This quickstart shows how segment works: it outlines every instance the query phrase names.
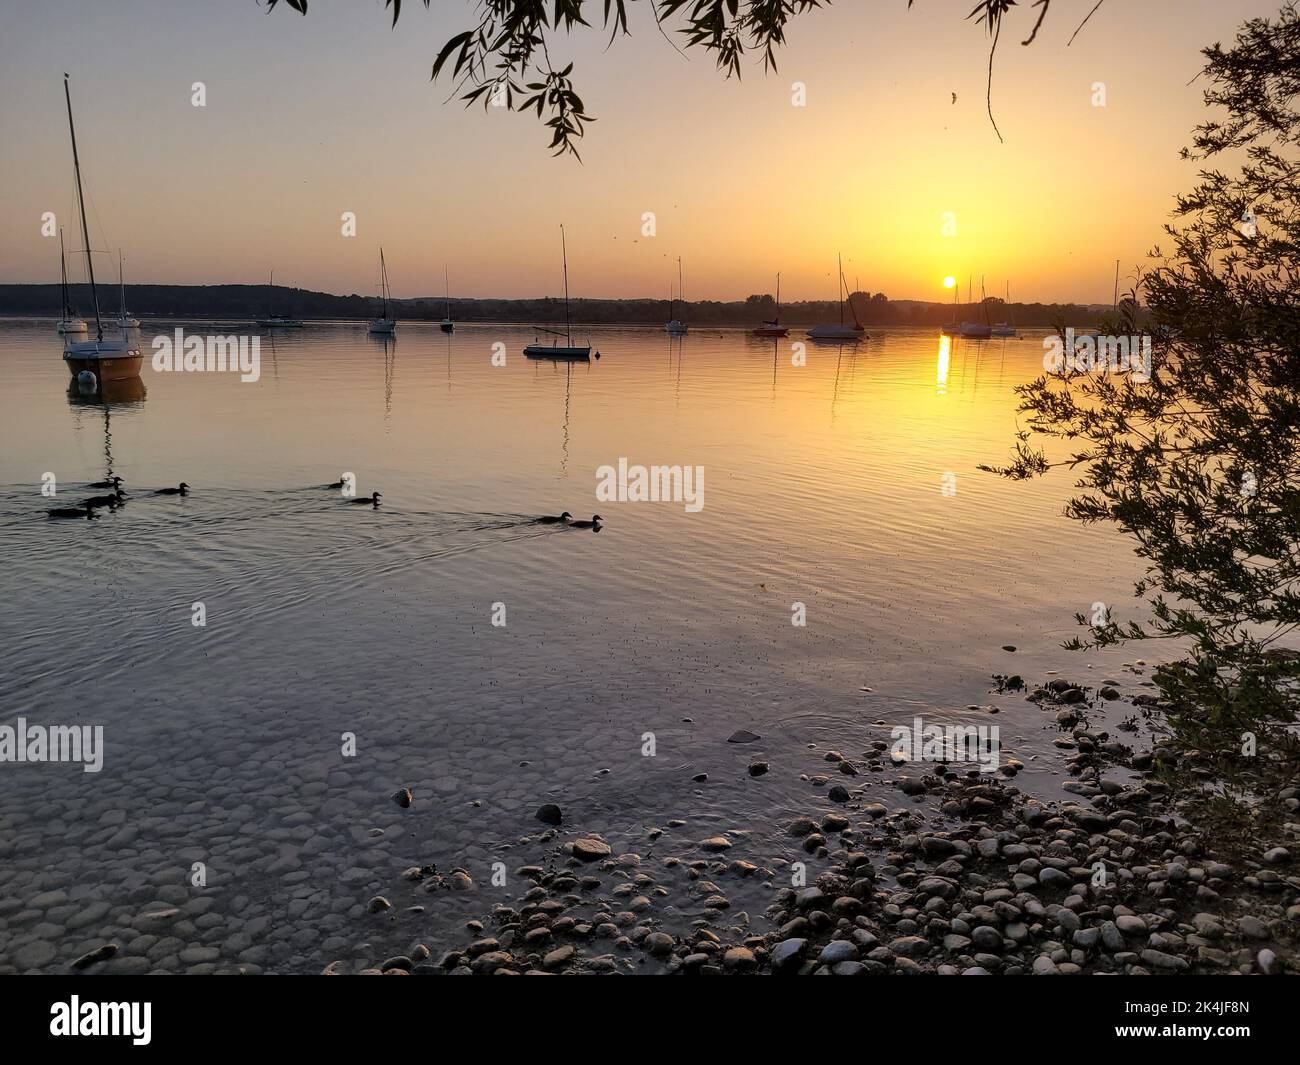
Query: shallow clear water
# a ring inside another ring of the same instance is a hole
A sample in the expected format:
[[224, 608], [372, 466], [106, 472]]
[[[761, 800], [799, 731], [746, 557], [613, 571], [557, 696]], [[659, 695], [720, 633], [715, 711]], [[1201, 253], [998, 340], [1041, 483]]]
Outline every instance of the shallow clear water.
[[[227, 968], [242, 961], [277, 970], [318, 971], [343, 945], [368, 941], [364, 901], [410, 865], [468, 868], [478, 887], [392, 933], [434, 942], [467, 911], [492, 907], [489, 866], [508, 842], [535, 830], [538, 804], [560, 802], [570, 828], [632, 841], [673, 816], [689, 820], [691, 838], [773, 822], [807, 802], [807, 744], [860, 746], [881, 732], [874, 722], [963, 719], [968, 704], [1000, 704], [1003, 751], [1032, 763], [1020, 786], [1052, 791], [1051, 738], [1033, 704], [989, 694], [991, 673], [1117, 675], [1124, 654], [1076, 656], [1058, 647], [1098, 600], [1123, 610], [1139, 567], [1121, 538], [1062, 518], [1069, 477], [1012, 485], [975, 468], [1005, 459], [1016, 423], [1012, 389], [1041, 369], [1042, 337], [970, 343], [913, 331], [885, 331], [856, 349], [807, 343], [807, 365], [791, 365], [791, 344], [714, 331], [671, 341], [657, 328], [592, 329], [600, 360], [571, 366], [522, 357], [531, 329], [463, 324], [449, 340], [432, 324], [403, 323], [387, 346], [356, 324], [321, 324], [263, 340], [261, 378], [144, 370], [142, 391], [107, 404], [70, 395], [53, 322], [0, 321], [8, 393], [0, 465], [2, 721], [104, 725], [105, 768], [0, 764], [0, 880], [0, 970], [59, 969], [154, 902], [191, 905], [181, 939], [217, 950], [180, 956], [165, 943], [135, 969]], [[703, 466], [705, 504], [597, 501], [597, 470], [619, 462]], [[47, 520], [46, 507], [75, 504], [109, 470], [125, 478], [129, 504], [96, 522]], [[601, 532], [533, 525], [530, 517], [567, 511], [606, 519]], [[360, 493], [383, 492], [381, 509], [354, 505], [322, 486], [353, 471]], [[149, 493], [183, 480], [194, 487], [185, 499]], [[400, 811], [388, 796], [409, 784], [417, 803]], [[760, 745], [726, 744], [739, 727], [761, 734]], [[774, 772], [753, 780], [744, 766], [759, 755]], [[194, 861], [206, 863], [207, 888], [190, 884]], [[57, 477], [57, 499], [40, 495], [43, 474]], [[791, 625], [793, 603], [806, 604], [807, 626]], [[142, 346], [174, 325], [147, 324]], [[190, 623], [195, 602], [206, 606], [206, 627]], [[356, 757], [340, 754], [347, 732], [356, 734]], [[496, 342], [506, 345], [506, 366], [491, 364]]]

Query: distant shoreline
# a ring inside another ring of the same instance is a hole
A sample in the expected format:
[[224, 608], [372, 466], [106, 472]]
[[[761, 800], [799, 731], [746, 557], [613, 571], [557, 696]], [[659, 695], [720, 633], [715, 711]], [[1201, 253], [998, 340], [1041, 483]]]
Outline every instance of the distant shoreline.
[[[354, 294], [346, 296], [269, 285], [126, 285], [126, 303], [135, 317], [161, 319], [254, 321], [276, 315], [314, 321], [367, 319], [378, 314], [378, 299]], [[1004, 321], [1023, 327], [1090, 324], [1113, 309], [1108, 305], [1072, 303], [1006, 303], [992, 296], [983, 304], [890, 300], [882, 293], [857, 292], [843, 308], [846, 321], [855, 315], [863, 325], [937, 327], [954, 319]], [[771, 295], [759, 294], [740, 301], [678, 301], [671, 307], [667, 299], [571, 299], [570, 318], [577, 325], [660, 325], [677, 316], [697, 328], [734, 326], [748, 329], [777, 316], [778, 310]], [[530, 324], [563, 320], [563, 301], [556, 296], [533, 299], [451, 298], [450, 313], [452, 320]], [[0, 315], [13, 317], [58, 318], [61, 299], [59, 284], [0, 284]], [[840, 320], [840, 305], [833, 301], [801, 301], [780, 306], [781, 323], [798, 329], [820, 322]], [[441, 321], [448, 312], [448, 300], [437, 296], [390, 301], [391, 314], [406, 321]], [[70, 286], [73, 308], [84, 318], [92, 305], [87, 284]], [[113, 285], [101, 290], [101, 310], [105, 317], [116, 317], [119, 300]]]

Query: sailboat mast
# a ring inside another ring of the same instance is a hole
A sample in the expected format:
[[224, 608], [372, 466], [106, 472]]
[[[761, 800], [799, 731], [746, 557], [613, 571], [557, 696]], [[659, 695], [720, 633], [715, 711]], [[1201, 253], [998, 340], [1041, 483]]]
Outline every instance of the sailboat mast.
[[79, 207], [88, 274], [94, 305], [97, 329], [97, 340], [103, 341], [102, 322], [94, 275], [82, 185], [74, 123], [70, 99], [69, 76], [65, 71], [65, 97], [69, 122], [70, 136], [73, 153]]
[[61, 292], [63, 311], [63, 317], [66, 322], [70, 317], [65, 251], [64, 247], [63, 230], [61, 226], [59, 230], [61, 269]]
[[120, 315], [124, 320], [126, 316], [126, 309], [124, 283], [123, 264], [121, 248], [119, 250], [119, 277], [120, 299]]
[[380, 249], [381, 257], [381, 287], [382, 317], [385, 321], [388, 317], [387, 296], [386, 265], [382, 245]]
[[446, 318], [450, 321], [450, 309], [449, 286], [449, 268], [445, 266], [444, 270], [445, 278], [446, 312]]
[[779, 271], [777, 275], [776, 296], [776, 312], [774, 324], [779, 324], [780, 314], [780, 275]]
[[837, 294], [839, 301], [839, 325], [844, 325], [843, 312], [844, 305], [843, 294], [842, 253], [837, 253]]
[[682, 281], [682, 263], [680, 255], [678, 258], [679, 273], [678, 290], [679, 296], [684, 300], [684, 293]]
[[1120, 270], [1120, 260], [1116, 259], [1116, 266], [1113, 299], [1113, 311], [1117, 311], [1118, 299], [1119, 272]]
[[571, 327], [569, 303], [569, 291], [567, 269], [567, 246], [563, 224], [561, 224], [563, 273], [564, 282], [565, 298], [566, 342], [566, 346], [571, 346]]

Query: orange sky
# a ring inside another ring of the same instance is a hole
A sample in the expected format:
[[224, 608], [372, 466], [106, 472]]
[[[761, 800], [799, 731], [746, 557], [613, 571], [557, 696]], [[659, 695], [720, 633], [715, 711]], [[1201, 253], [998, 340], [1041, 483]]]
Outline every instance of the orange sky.
[[[639, 13], [632, 37], [612, 43], [596, 28], [557, 46], [554, 60], [575, 59], [579, 90], [595, 116], [580, 163], [548, 156], [544, 131], [529, 117], [443, 103], [448, 89], [427, 80], [432, 59], [445, 36], [470, 24], [471, 3], [411, 4], [393, 33], [378, 3], [313, 0], [309, 17], [247, 5], [140, 0], [128, 6], [68, 0], [0, 13], [0, 188], [0, 282], [57, 281], [57, 242], [40, 236], [41, 212], [52, 211], [72, 230], [74, 196], [60, 75], [71, 71], [95, 247], [125, 249], [129, 281], [165, 283], [261, 283], [274, 267], [277, 282], [339, 293], [375, 291], [378, 244], [383, 243], [396, 297], [437, 294], [449, 263], [454, 294], [513, 297], [551, 294], [559, 290], [558, 222], [566, 223], [574, 296], [665, 296], [681, 254], [687, 299], [732, 299], [770, 290], [779, 269], [784, 299], [833, 298], [835, 254], [842, 250], [849, 283], [896, 298], [947, 299], [941, 278], [986, 275], [990, 294], [1011, 283], [1014, 300], [1110, 302], [1115, 259], [1127, 274], [1158, 240], [1174, 194], [1195, 178], [1176, 153], [1201, 116], [1198, 47], [1229, 38], [1242, 18], [1274, 13], [1277, 3], [1242, 0], [1164, 0], [1104, 4], [1070, 48], [1065, 42], [1092, 2], [1057, 0], [1035, 46], [1020, 47], [1032, 15], [1027, 4], [1003, 32], [993, 104], [1006, 143], [1000, 145], [983, 109], [988, 38], [964, 17], [971, 3], [845, 3], [795, 19], [776, 76], [750, 65], [742, 82], [725, 82], [704, 54], [679, 55]], [[358, 236], [340, 236], [340, 215], [357, 213]], [[194, 81], [206, 82], [207, 107], [190, 105]], [[656, 213], [656, 236], [640, 235], [644, 212]], [[807, 106], [792, 106], [792, 83], [805, 84]], [[1105, 83], [1106, 106], [1092, 105], [1095, 82]], [[957, 235], [943, 235], [944, 212], [953, 212]]]

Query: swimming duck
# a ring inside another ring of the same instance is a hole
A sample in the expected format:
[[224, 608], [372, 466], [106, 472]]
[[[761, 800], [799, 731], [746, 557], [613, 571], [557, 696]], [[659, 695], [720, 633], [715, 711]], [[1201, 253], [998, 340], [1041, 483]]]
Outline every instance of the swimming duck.
[[380, 505], [381, 493], [376, 490], [370, 497], [366, 497], [350, 500], [353, 505], [370, 505], [377, 508]]
[[125, 494], [118, 488], [113, 494], [101, 495], [91, 497], [85, 500], [83, 505], [90, 507], [101, 507], [106, 506], [114, 508], [125, 499]]
[[346, 486], [347, 482], [341, 478], [340, 480], [324, 487], [330, 490], [341, 490]]
[[560, 523], [566, 523], [572, 520], [571, 512], [565, 511], [557, 516], [542, 516], [534, 519], [535, 523], [549, 524]]
[[84, 508], [56, 508], [50, 509], [46, 512], [50, 518], [68, 519], [69, 518], [83, 518], [90, 519], [94, 517], [94, 512], [93, 507], [85, 504]]
[[114, 476], [108, 479], [89, 483], [88, 487], [97, 488], [107, 488], [118, 489], [122, 482], [122, 478], [118, 476]]
[[186, 495], [190, 486], [186, 483], [182, 482], [177, 488], [167, 488], [156, 490], [154, 494], [161, 495]]
[[574, 528], [598, 528], [602, 521], [601, 515], [593, 515], [592, 521], [574, 521], [569, 524]]

